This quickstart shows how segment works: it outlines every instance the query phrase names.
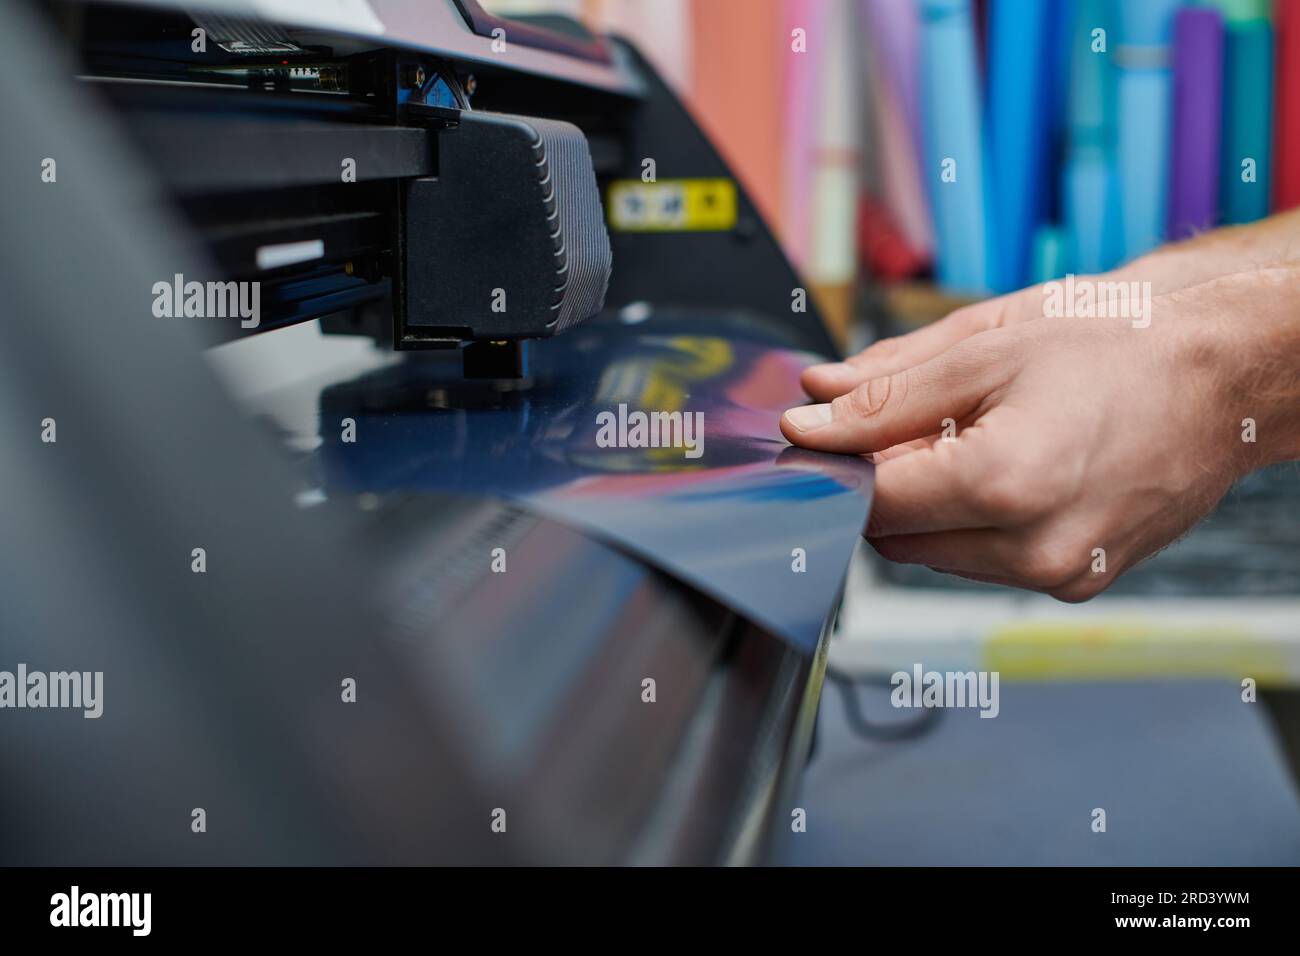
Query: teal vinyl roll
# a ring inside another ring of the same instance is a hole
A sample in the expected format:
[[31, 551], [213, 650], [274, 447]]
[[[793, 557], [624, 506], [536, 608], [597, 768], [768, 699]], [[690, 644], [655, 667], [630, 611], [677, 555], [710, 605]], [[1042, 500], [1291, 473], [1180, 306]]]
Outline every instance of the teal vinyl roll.
[[1266, 20], [1228, 23], [1224, 55], [1223, 139], [1221, 160], [1220, 205], [1224, 223], [1244, 223], [1263, 218], [1269, 210], [1272, 103], [1273, 30]]
[[1116, 115], [1115, 70], [1110, 46], [1101, 46], [1114, 27], [1113, 0], [1076, 0], [1070, 41], [1069, 88], [1066, 161], [1063, 178], [1063, 212], [1073, 258], [1072, 269], [1084, 274], [1101, 272], [1116, 266], [1122, 254], [1118, 213], [1118, 174], [1116, 158]]

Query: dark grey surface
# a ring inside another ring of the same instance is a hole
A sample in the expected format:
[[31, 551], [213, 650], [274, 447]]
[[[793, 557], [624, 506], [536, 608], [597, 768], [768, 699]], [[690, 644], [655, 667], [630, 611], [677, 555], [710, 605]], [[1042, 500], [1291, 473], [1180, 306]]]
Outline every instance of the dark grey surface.
[[[1300, 865], [1300, 801], [1284, 766], [1263, 703], [1242, 703], [1238, 686], [1218, 681], [1120, 684], [1002, 683], [1000, 716], [982, 720], [974, 710], [946, 712], [931, 735], [897, 743], [864, 743], [849, 732], [839, 694], [823, 695], [817, 747], [799, 798], [808, 815], [807, 832], [788, 837], [781, 862], [801, 865]], [[863, 699], [870, 717], [891, 719], [886, 691], [869, 691]], [[1107, 809], [1107, 833], [1091, 832], [1091, 812], [1096, 806]]]

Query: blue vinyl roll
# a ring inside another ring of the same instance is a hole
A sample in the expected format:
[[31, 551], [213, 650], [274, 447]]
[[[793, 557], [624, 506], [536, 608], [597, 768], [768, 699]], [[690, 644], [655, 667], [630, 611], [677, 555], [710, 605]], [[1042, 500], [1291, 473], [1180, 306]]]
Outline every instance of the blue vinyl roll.
[[[987, 244], [991, 231], [988, 222], [981, 117], [980, 89], [970, 0], [921, 0], [920, 85], [925, 182], [931, 199], [935, 227], [937, 270], [940, 283], [949, 290], [971, 293], [985, 292], [990, 288]], [[945, 171], [956, 176], [952, 181], [945, 181]]]
[[995, 208], [993, 238], [988, 262], [993, 292], [1008, 292], [1026, 285], [1029, 279], [1035, 229], [1044, 221], [1048, 210], [1052, 135], [1057, 104], [1050, 101], [1059, 88], [1053, 72], [1061, 66], [1057, 52], [1061, 0], [990, 0], [988, 11], [988, 120], [989, 196]]
[[1117, 197], [1118, 184], [1113, 151], [1094, 147], [1079, 151], [1072, 156], [1065, 170], [1064, 199], [1067, 226], [1072, 252], [1072, 268], [1080, 274], [1099, 273], [1113, 268], [1121, 258]]
[[1168, 170], [1172, 80], [1168, 59], [1173, 18], [1181, 0], [1143, 0], [1118, 4], [1114, 56], [1117, 69], [1117, 98], [1118, 108], [1117, 151], [1121, 232], [1121, 257], [1127, 261], [1152, 249], [1164, 240], [1166, 221], [1166, 185]]
[[1037, 284], [1060, 279], [1074, 270], [1071, 262], [1072, 256], [1066, 231], [1060, 227], [1052, 225], [1042, 225], [1034, 232], [1032, 262], [1030, 273], [1030, 281]]
[[1063, 177], [1063, 211], [1073, 257], [1072, 268], [1082, 274], [1099, 273], [1115, 266], [1123, 254], [1119, 228], [1115, 74], [1112, 48], [1100, 49], [1101, 38], [1114, 30], [1113, 0], [1076, 0], [1070, 43], [1070, 87], [1068, 109], [1067, 157]]

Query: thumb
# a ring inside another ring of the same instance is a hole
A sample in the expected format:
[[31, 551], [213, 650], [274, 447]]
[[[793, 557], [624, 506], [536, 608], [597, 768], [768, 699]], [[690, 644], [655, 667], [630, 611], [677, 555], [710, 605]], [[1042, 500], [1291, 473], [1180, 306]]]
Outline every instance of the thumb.
[[810, 366], [802, 373], [802, 384], [810, 396], [826, 402], [873, 378], [882, 377], [925, 362], [977, 334], [1042, 317], [1044, 296], [1041, 286], [1036, 286], [959, 308], [938, 321], [903, 335], [879, 340], [858, 354], [840, 362]]
[[868, 380], [828, 403], [796, 407], [785, 412], [780, 423], [783, 435], [793, 444], [820, 451], [857, 454], [884, 450], [892, 446], [942, 432], [945, 418], [960, 422], [978, 410], [986, 398], [1008, 380], [1008, 350], [997, 346], [1007, 340], [1002, 329], [977, 335], [920, 365]]

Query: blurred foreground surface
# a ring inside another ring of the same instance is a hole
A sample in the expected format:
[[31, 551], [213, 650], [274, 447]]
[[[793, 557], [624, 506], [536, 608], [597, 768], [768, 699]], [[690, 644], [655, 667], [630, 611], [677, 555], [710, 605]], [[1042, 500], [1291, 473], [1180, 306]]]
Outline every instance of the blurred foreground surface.
[[[865, 742], [851, 734], [840, 695], [830, 686], [823, 697], [815, 752], [798, 799], [807, 812], [807, 832], [787, 837], [780, 861], [788, 865], [1300, 865], [1300, 797], [1288, 776], [1263, 703], [1243, 704], [1236, 684], [1216, 681], [1113, 684], [1002, 683], [1000, 716], [981, 720], [975, 710], [949, 710], [925, 736], [892, 743]], [[869, 720], [895, 720], [886, 689], [858, 691]], [[1107, 832], [1091, 832], [1092, 810], [1106, 809]]]

